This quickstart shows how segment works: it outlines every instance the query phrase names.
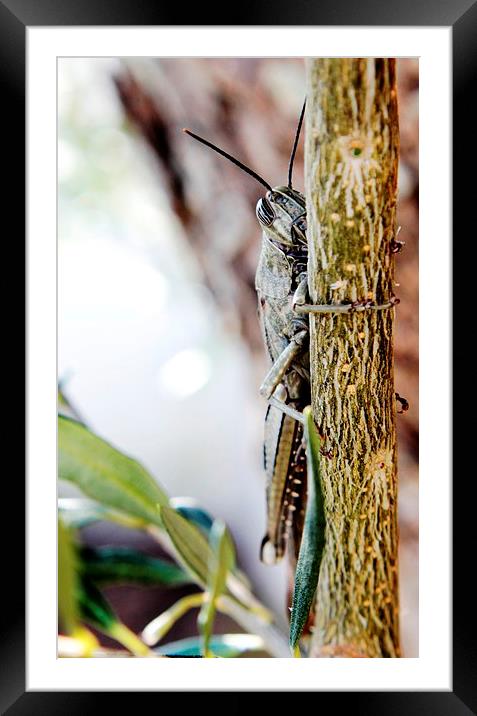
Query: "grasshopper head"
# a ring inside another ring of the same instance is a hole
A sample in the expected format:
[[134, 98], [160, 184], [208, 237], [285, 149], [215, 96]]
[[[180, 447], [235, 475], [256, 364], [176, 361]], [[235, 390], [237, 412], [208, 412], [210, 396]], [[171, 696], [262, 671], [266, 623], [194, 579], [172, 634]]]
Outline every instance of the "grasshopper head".
[[306, 246], [306, 208], [305, 197], [297, 190], [284, 186], [280, 186], [267, 191], [266, 195], [259, 200], [256, 207], [256, 214], [262, 228], [271, 239], [285, 246], [293, 247], [301, 244]]
[[266, 195], [259, 200], [256, 207], [256, 214], [262, 228], [271, 240], [285, 247], [301, 249], [307, 245], [306, 238], [306, 205], [304, 196], [292, 187], [292, 177], [293, 165], [306, 106], [306, 101], [302, 109], [289, 164], [288, 175], [288, 186], [273, 187], [253, 170], [234, 157], [210, 142], [187, 129], [182, 130], [187, 134], [227, 159], [254, 178], [267, 189]]

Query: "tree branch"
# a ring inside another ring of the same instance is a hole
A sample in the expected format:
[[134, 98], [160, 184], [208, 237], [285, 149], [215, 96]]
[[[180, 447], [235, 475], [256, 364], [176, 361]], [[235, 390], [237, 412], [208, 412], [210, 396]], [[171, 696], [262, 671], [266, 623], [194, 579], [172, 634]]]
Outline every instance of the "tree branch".
[[[311, 648], [312, 656], [399, 657], [397, 546], [395, 399], [393, 372], [393, 347], [394, 307], [349, 313], [310, 315], [311, 338], [310, 343], [313, 411], [316, 422], [325, 438], [325, 449], [332, 453], [323, 459], [323, 483], [326, 511], [327, 535], [317, 593], [315, 623]], [[317, 59], [307, 61], [307, 100], [306, 177], [310, 255], [309, 280], [312, 303], [327, 304], [362, 302], [384, 305], [393, 300], [398, 156], [399, 137], [394, 59]]]

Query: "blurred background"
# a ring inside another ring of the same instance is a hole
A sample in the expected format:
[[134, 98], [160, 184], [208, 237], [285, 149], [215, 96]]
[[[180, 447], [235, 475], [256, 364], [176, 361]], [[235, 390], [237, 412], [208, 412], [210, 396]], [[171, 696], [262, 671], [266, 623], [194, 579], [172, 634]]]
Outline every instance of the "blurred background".
[[[276, 612], [278, 623], [286, 629], [287, 566], [265, 567], [258, 559], [265, 523], [265, 499], [261, 441], [266, 406], [257, 391], [267, 366], [256, 313], [254, 278], [261, 238], [254, 207], [262, 189], [254, 180], [180, 131], [186, 126], [234, 154], [274, 185], [284, 183], [296, 126], [305, 93], [305, 62], [295, 59], [118, 59], [63, 58], [58, 60], [58, 322], [59, 378], [63, 391], [80, 416], [95, 432], [144, 464], [172, 496], [192, 496], [210, 513], [225, 520], [236, 542], [239, 561], [262, 601]], [[398, 306], [395, 347], [395, 389], [411, 403], [408, 413], [398, 416], [401, 619], [404, 657], [418, 656], [418, 60], [399, 59], [398, 70], [401, 147], [398, 217], [404, 249], [396, 258]], [[123, 586], [105, 590], [124, 622], [137, 631], [178, 598], [178, 592]], [[152, 554], [161, 554], [157, 545], [143, 534], [104, 522], [82, 530], [82, 540], [91, 545], [130, 544]], [[194, 612], [172, 628], [170, 640], [197, 633]], [[295, 164], [293, 185], [303, 189], [303, 150], [301, 141]], [[217, 631], [241, 631], [220, 616]], [[74, 496], [73, 488], [60, 485], [60, 496]]]

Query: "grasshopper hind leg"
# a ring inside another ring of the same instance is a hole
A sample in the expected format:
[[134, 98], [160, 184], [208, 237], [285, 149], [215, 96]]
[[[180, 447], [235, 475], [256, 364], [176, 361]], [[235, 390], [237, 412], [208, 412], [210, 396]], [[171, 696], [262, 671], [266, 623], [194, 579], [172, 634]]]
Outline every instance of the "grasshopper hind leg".
[[296, 473], [290, 476], [287, 482], [286, 492], [288, 492], [289, 500], [279, 519], [284, 523], [279, 532], [279, 536], [273, 537], [267, 532], [261, 543], [260, 552], [260, 558], [263, 563], [267, 565], [274, 565], [281, 561], [284, 555], [290, 540], [292, 541], [295, 558], [297, 557], [300, 545], [301, 536], [303, 529], [304, 509], [306, 498], [306, 469], [302, 472]]
[[293, 457], [290, 467], [290, 475], [287, 483], [286, 494], [288, 502], [288, 516], [286, 520], [287, 532], [287, 537], [296, 559], [297, 558], [300, 546], [304, 518], [307, 490], [307, 472], [306, 453], [303, 440], [303, 428], [300, 423], [297, 428]]
[[[265, 464], [269, 478], [267, 490], [268, 517], [267, 522], [267, 533], [261, 542], [260, 557], [262, 562], [269, 565], [277, 564], [283, 557], [290, 539], [293, 543], [295, 554], [299, 546], [304, 503], [306, 496], [306, 455], [303, 445], [303, 427], [287, 414], [282, 413], [277, 450], [274, 464]], [[275, 410], [271, 406], [270, 411]]]

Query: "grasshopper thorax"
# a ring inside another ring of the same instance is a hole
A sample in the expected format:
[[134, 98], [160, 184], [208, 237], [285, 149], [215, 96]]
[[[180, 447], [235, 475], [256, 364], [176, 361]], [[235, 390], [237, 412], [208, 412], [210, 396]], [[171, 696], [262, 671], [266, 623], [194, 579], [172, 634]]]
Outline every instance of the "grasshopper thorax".
[[256, 214], [262, 228], [271, 240], [286, 247], [293, 247], [306, 246], [306, 206], [305, 197], [295, 189], [285, 186], [279, 186], [267, 191], [266, 196], [259, 199], [256, 208]]

